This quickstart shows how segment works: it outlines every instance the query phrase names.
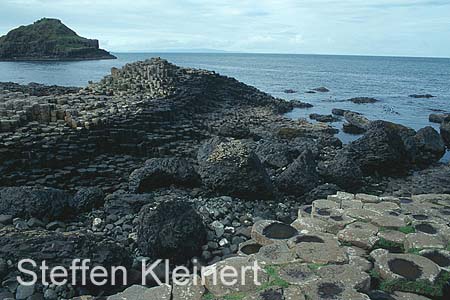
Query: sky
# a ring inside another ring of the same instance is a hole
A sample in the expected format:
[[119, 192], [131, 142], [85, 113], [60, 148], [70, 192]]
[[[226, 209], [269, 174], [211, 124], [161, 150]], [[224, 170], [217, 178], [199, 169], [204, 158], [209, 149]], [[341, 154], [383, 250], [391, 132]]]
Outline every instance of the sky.
[[225, 0], [221, 1], [207, 0], [98, 0], [94, 1], [80, 0], [0, 0], [0, 36], [20, 25], [30, 24], [43, 17], [57, 18], [82, 36], [99, 39], [101, 47], [113, 52], [143, 52], [176, 51], [213, 49], [235, 52], [361, 55], [450, 57], [450, 0], [252, 0]]

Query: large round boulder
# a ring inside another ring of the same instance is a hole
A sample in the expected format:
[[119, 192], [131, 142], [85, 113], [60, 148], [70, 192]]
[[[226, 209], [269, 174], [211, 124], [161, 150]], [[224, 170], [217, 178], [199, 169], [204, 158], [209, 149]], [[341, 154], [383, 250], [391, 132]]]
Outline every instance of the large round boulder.
[[444, 141], [446, 146], [450, 149], [450, 122], [443, 122], [440, 127], [440, 132], [442, 137]]
[[416, 134], [414, 130], [404, 126], [385, 121], [373, 121], [368, 128], [368, 130], [364, 136], [349, 144], [348, 151], [355, 160], [364, 174], [371, 175], [376, 173], [384, 175], [401, 174], [410, 167], [410, 157], [404, 142], [404, 140], [411, 138]]
[[50, 219], [57, 219], [66, 217], [71, 213], [69, 206], [72, 196], [64, 191], [52, 188], [26, 187], [5, 187], [0, 189], [0, 213], [13, 216], [14, 217], [29, 218], [33, 217], [41, 219], [45, 218]]
[[435, 129], [428, 125], [427, 127], [420, 129], [415, 136], [406, 141], [407, 150], [411, 158], [413, 164], [420, 166], [427, 166], [439, 160], [445, 153], [445, 145], [443, 140], [440, 135]]
[[199, 178], [192, 165], [184, 159], [180, 158], [153, 158], [146, 161], [144, 167], [134, 170], [129, 177], [129, 188], [132, 193], [142, 193], [149, 192], [155, 189], [173, 185], [179, 187], [192, 187], [199, 184]]
[[319, 185], [319, 176], [317, 170], [317, 164], [314, 156], [311, 151], [304, 151], [301, 155], [280, 174], [276, 179], [276, 185], [279, 191], [285, 194], [294, 195], [300, 196], [310, 191]]
[[206, 243], [206, 229], [201, 217], [188, 202], [179, 200], [161, 202], [156, 208], [151, 205], [147, 205], [143, 207], [138, 216], [137, 243], [142, 254], [154, 259], [169, 259], [174, 263], [183, 263], [192, 257], [200, 254], [202, 246]]
[[213, 138], [202, 145], [198, 153], [199, 173], [205, 187], [214, 193], [236, 197], [244, 199], [266, 199], [271, 197], [273, 192], [273, 188], [269, 177], [259, 158], [250, 148], [246, 143], [240, 140], [217, 138]]

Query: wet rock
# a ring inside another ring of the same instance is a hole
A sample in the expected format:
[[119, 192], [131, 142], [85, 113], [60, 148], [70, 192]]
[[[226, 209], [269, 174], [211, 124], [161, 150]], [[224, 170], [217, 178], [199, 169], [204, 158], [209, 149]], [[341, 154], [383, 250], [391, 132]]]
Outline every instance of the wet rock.
[[70, 207], [75, 209], [78, 212], [87, 212], [95, 208], [97, 208], [103, 205], [105, 196], [103, 191], [99, 188], [93, 187], [79, 189], [70, 202]]
[[332, 115], [324, 115], [313, 113], [315, 114], [310, 114], [309, 117], [310, 119], [315, 120], [319, 122], [335, 122], [340, 120]]
[[319, 185], [319, 175], [317, 171], [317, 167], [314, 156], [311, 151], [305, 151], [276, 178], [276, 185], [278, 190], [286, 194], [297, 195], [302, 195], [310, 191], [314, 188]]
[[165, 258], [170, 259], [175, 263], [181, 263], [193, 257], [201, 255], [201, 247], [206, 243], [206, 229], [201, 218], [188, 202], [180, 200], [163, 202], [154, 209], [151, 205], [143, 207], [139, 214], [137, 229], [137, 243], [139, 248], [143, 254], [152, 258]]
[[366, 97], [355, 97], [357, 98], [352, 98], [348, 100], [348, 101], [352, 102], [356, 104], [360, 104], [375, 103], [380, 101], [374, 98]]
[[410, 139], [406, 142], [407, 150], [411, 158], [413, 164], [421, 166], [427, 166], [431, 164], [440, 160], [445, 153], [445, 146], [443, 141], [440, 135], [433, 127], [428, 126], [421, 129]]
[[4, 214], [10, 215], [14, 217], [21, 217], [26, 218], [35, 217], [40, 219], [45, 218], [54, 219], [66, 217], [70, 214], [69, 203], [71, 200], [71, 196], [65, 192], [61, 190], [50, 188], [26, 187], [6, 187], [4, 188], [0, 188], [0, 211]]
[[213, 192], [245, 199], [266, 199], [272, 197], [273, 192], [273, 188], [267, 173], [256, 154], [241, 140], [234, 140], [214, 138], [205, 143], [200, 149], [198, 153], [199, 171], [203, 183], [207, 188]]
[[287, 89], [283, 91], [285, 92], [283, 93], [290, 94], [297, 93], [297, 91], [292, 89]]
[[180, 187], [193, 187], [199, 184], [199, 179], [193, 167], [186, 160], [179, 158], [153, 158], [146, 161], [144, 167], [134, 170], [129, 177], [129, 188], [132, 193], [143, 193], [151, 191], [158, 188], [174, 185]]
[[349, 111], [344, 111], [344, 116], [345, 120], [349, 123], [344, 124], [343, 128], [344, 132], [354, 134], [358, 134], [363, 133], [367, 131], [371, 123], [372, 122], [365, 117], [358, 113]]
[[350, 112], [351, 111], [337, 108], [333, 108], [332, 110], [332, 114], [339, 116], [344, 116], [345, 111], [346, 112]]
[[324, 87], [317, 87], [319, 88], [314, 88], [311, 90], [318, 92], [329, 92], [330, 90], [328, 88]]
[[444, 141], [447, 148], [450, 149], [450, 122], [443, 122], [440, 127], [440, 133]]
[[435, 123], [439, 123], [439, 124], [445, 121], [446, 122], [450, 122], [450, 114], [430, 114], [429, 117], [429, 121]]
[[431, 98], [436, 97], [430, 94], [411, 94], [413, 95], [409, 95], [409, 97], [414, 98]]
[[309, 108], [313, 107], [313, 105], [309, 103], [298, 100], [293, 100], [289, 102], [293, 105], [294, 108], [298, 108], [302, 109]]

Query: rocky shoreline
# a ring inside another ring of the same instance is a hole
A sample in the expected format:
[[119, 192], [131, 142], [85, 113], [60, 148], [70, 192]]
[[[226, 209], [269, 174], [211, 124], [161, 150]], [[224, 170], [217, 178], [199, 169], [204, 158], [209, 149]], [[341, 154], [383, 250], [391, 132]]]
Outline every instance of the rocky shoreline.
[[[362, 130], [362, 137], [346, 145], [334, 136], [338, 130], [323, 122], [310, 123], [305, 120], [294, 121], [282, 115], [296, 107], [306, 107], [305, 104], [278, 99], [235, 80], [209, 71], [181, 68], [158, 58], [115, 68], [101, 81], [81, 89], [32, 85], [0, 84], [0, 282], [0, 298], [30, 299], [89, 299], [96, 296], [107, 296], [126, 290], [111, 299], [194, 299], [306, 299], [405, 299], [437, 299], [449, 290], [439, 279], [448, 275], [449, 244], [450, 178], [450, 166], [438, 162], [448, 147], [445, 119], [440, 133], [430, 127], [416, 131], [398, 124], [382, 121], [370, 121], [351, 111], [332, 111], [344, 115], [349, 125]], [[138, 284], [140, 262], [144, 259], [152, 260], [166, 258], [186, 267], [243, 264], [256, 258], [266, 262], [264, 271], [270, 284], [263, 290], [254, 289], [229, 291], [213, 286], [202, 286], [193, 293], [166, 286], [153, 289], [130, 285]], [[128, 285], [119, 287], [37, 286], [26, 289], [16, 283], [17, 263], [20, 258], [33, 258], [37, 261], [48, 260], [51, 265], [66, 264], [69, 259], [88, 258], [101, 266], [122, 265], [134, 275]], [[433, 270], [432, 292], [390, 282], [402, 275], [401, 270], [385, 271], [385, 264], [394, 259], [403, 259]], [[258, 231], [262, 225], [283, 224], [281, 232], [296, 232], [288, 238], [268, 237]], [[341, 283], [331, 282], [333, 277], [347, 278]], [[425, 215], [427, 219], [417, 220], [413, 215]], [[415, 231], [401, 234], [404, 227]], [[247, 254], [243, 248], [259, 250]], [[438, 251], [430, 259], [427, 251]], [[317, 239], [326, 244], [317, 248]], [[423, 228], [431, 225], [436, 233]], [[403, 254], [390, 248], [394, 244]], [[295, 269], [286, 271], [285, 263]], [[439, 256], [438, 267], [432, 260]]]

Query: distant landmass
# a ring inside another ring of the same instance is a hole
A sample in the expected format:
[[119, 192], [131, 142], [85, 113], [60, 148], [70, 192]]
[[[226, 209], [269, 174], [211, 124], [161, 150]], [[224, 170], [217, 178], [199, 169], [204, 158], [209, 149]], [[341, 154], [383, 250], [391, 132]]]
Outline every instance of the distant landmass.
[[28, 26], [21, 26], [10, 31], [7, 35], [0, 37], [0, 60], [14, 61], [35, 60], [87, 60], [110, 59], [115, 59], [116, 57], [105, 50], [99, 48], [99, 44], [98, 40], [84, 38], [80, 36], [57, 19], [43, 18]]

